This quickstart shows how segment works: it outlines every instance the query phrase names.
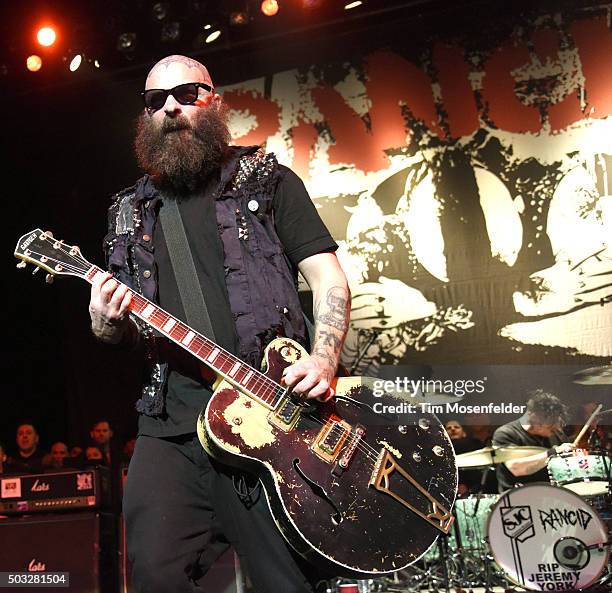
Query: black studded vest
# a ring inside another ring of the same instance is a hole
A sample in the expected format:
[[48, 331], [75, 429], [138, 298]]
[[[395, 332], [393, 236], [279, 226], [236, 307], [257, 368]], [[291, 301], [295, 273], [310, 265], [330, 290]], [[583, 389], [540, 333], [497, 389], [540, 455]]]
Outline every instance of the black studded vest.
[[[270, 340], [280, 335], [306, 343], [306, 333], [297, 291], [297, 277], [285, 255], [283, 246], [274, 228], [273, 198], [282, 174], [274, 154], [266, 154], [258, 147], [230, 147], [221, 169], [220, 180], [214, 195], [218, 230], [223, 247], [225, 280], [239, 343], [239, 357], [253, 366], [258, 367], [265, 347]], [[161, 198], [150, 177], [145, 175], [133, 186], [115, 195], [108, 216], [108, 232], [103, 243], [108, 267], [113, 276], [150, 300], [157, 300], [157, 279], [152, 240]], [[158, 356], [156, 341], [162, 338], [136, 318], [144, 340], [149, 373], [136, 407], [140, 413], [156, 417], [163, 412], [168, 367]]]

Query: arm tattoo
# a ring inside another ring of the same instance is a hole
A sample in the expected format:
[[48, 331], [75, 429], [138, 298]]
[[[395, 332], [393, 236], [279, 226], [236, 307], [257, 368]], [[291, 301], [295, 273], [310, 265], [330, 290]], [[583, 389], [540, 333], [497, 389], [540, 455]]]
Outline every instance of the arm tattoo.
[[350, 296], [348, 290], [341, 286], [334, 286], [327, 291], [325, 298], [317, 301], [314, 310], [316, 331], [311, 355], [327, 360], [333, 368], [337, 365], [345, 335], [348, 327]]
[[329, 362], [331, 366], [336, 367], [337, 363], [336, 359], [328, 354], [324, 349], [318, 348], [313, 351], [311, 356], [325, 359]]
[[320, 323], [331, 326], [342, 331], [346, 331], [347, 321], [347, 312], [348, 294], [345, 288], [339, 287], [333, 287], [329, 289], [325, 298], [327, 306], [327, 310], [319, 317], [317, 314], [317, 319]]
[[342, 343], [341, 338], [337, 335], [331, 332], [322, 329], [319, 333], [319, 335], [322, 341], [323, 345], [327, 346], [331, 346], [335, 351], [339, 349]]

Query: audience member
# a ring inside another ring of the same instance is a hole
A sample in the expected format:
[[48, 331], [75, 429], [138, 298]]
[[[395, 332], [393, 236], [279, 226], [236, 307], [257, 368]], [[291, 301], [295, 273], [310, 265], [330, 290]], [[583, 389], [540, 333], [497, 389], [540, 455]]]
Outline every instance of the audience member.
[[494, 428], [491, 423], [490, 418], [487, 413], [474, 413], [466, 416], [465, 415], [464, 422], [468, 435], [479, 440], [482, 447], [491, 445]]
[[125, 463], [129, 463], [133, 455], [136, 442], [136, 438], [129, 438], [125, 443], [122, 452], [122, 461]]
[[90, 445], [97, 447], [103, 455], [105, 464], [109, 466], [111, 465], [111, 459], [112, 455], [111, 450], [111, 441], [113, 434], [113, 432], [108, 421], [104, 420], [99, 420], [93, 424], [90, 433], [91, 441]]
[[39, 441], [39, 436], [34, 426], [30, 423], [24, 423], [18, 426], [16, 436], [17, 452], [15, 456], [8, 461], [6, 473], [35, 473], [44, 471], [42, 463], [45, 453], [38, 447]]
[[[445, 428], [452, 442], [456, 455], [480, 449], [482, 445], [478, 439], [468, 436], [462, 424], [456, 418], [446, 421]], [[467, 470], [459, 469], [458, 496], [465, 496], [479, 492], [484, 491], [484, 485], [481, 489], [481, 481], [483, 477], [481, 470]]]
[[85, 450], [84, 455], [85, 461], [85, 465], [105, 465], [105, 461], [104, 456], [102, 452], [99, 447], [93, 445], [89, 445]]
[[79, 458], [82, 456], [83, 452], [83, 448], [77, 445], [74, 445], [70, 447], [70, 457], [73, 458]]
[[65, 467], [74, 467], [70, 462], [71, 460], [68, 448], [66, 444], [60, 441], [53, 443], [50, 449], [49, 462], [44, 464], [49, 468], [57, 469]]
[[5, 469], [4, 469], [8, 458], [5, 451], [4, 447], [1, 442], [0, 445], [0, 474], [4, 473]]

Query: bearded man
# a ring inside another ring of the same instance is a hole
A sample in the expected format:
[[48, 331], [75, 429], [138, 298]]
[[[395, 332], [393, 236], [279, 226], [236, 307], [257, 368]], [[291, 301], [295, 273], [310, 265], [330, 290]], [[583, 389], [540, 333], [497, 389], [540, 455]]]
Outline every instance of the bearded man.
[[156, 64], [147, 77], [144, 94], [145, 110], [138, 120], [135, 153], [146, 175], [130, 188], [118, 193], [109, 211], [109, 228], [104, 244], [110, 272], [92, 285], [90, 312], [93, 334], [106, 343], [129, 347], [144, 342], [152, 375], [138, 402], [139, 434], [129, 469], [124, 504], [129, 559], [133, 562], [132, 583], [142, 593], [201, 591], [201, 578], [231, 542], [258, 593], [301, 593], [313, 591], [314, 571], [288, 547], [274, 524], [262, 493], [250, 478], [207, 457], [195, 434], [198, 413], [211, 396], [210, 380], [202, 376], [198, 362], [165, 339], [153, 336], [127, 314], [133, 293], [115, 282], [115, 277], [184, 321], [186, 316], [166, 239], [164, 209], [177, 204], [217, 344], [255, 367], [259, 365], [265, 345], [279, 333], [306, 345], [306, 334], [296, 289], [296, 273], [299, 269], [313, 291], [315, 331], [310, 358], [293, 363], [284, 373], [284, 381], [299, 398], [328, 398], [347, 327], [350, 298], [346, 280], [334, 253], [337, 247], [319, 217], [298, 176], [256, 147], [230, 147], [226, 108], [203, 64], [183, 56], [169, 56]]

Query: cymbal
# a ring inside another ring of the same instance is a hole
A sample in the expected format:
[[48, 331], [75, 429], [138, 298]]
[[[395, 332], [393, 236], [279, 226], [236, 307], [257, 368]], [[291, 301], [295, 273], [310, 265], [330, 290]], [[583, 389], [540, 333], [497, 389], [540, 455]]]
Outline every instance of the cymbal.
[[585, 385], [612, 385], [612, 365], [602, 365], [604, 366], [593, 367], [579, 371], [574, 374], [574, 383]]
[[511, 447], [487, 447], [455, 456], [457, 467], [461, 469], [475, 468], [483, 468], [506, 462], [510, 460], [519, 459], [546, 451], [546, 448], [534, 446], [515, 446]]

